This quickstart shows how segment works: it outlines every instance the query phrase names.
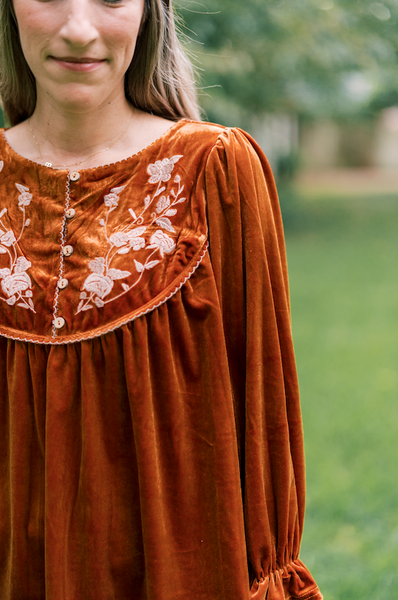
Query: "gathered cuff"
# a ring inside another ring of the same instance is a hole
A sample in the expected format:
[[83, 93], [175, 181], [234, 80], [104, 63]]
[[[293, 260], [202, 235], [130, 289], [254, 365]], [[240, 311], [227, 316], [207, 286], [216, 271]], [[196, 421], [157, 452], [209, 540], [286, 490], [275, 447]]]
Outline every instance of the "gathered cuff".
[[272, 572], [264, 578], [255, 580], [252, 585], [250, 592], [250, 600], [322, 600], [323, 596], [319, 590], [309, 571], [301, 561], [298, 559], [280, 569]]

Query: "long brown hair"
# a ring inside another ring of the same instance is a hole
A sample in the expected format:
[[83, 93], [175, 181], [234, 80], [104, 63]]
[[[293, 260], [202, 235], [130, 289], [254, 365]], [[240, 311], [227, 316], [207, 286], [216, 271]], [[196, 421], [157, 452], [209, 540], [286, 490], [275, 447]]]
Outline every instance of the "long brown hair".
[[[184, 118], [200, 119], [200, 111], [197, 101], [194, 71], [177, 35], [176, 20], [170, 0], [145, 0], [144, 15], [133, 58], [125, 76], [125, 97], [137, 108], [174, 121]], [[0, 0], [0, 93], [4, 110], [12, 126], [25, 120], [33, 114], [36, 103], [36, 84], [35, 79], [24, 57], [20, 42], [18, 28], [13, 6], [12, 0]]]

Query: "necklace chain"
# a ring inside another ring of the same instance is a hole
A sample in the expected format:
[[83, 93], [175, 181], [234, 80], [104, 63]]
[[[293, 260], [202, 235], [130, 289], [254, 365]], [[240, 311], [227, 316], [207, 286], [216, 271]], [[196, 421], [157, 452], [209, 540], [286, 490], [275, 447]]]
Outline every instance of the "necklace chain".
[[[103, 149], [94, 152], [84, 159], [82, 161], [74, 163], [70, 165], [60, 164], [54, 164], [51, 162], [45, 162], [44, 165], [48, 167], [59, 167], [68, 169], [72, 167], [76, 167], [86, 162], [91, 158], [96, 155], [107, 151], [113, 147], [126, 133], [131, 123], [134, 114], [132, 114], [125, 129], [122, 132], [109, 146]], [[40, 147], [39, 143], [33, 130], [30, 123], [31, 117], [29, 117], [27, 123], [39, 152], [41, 162], [43, 163], [44, 161]]]

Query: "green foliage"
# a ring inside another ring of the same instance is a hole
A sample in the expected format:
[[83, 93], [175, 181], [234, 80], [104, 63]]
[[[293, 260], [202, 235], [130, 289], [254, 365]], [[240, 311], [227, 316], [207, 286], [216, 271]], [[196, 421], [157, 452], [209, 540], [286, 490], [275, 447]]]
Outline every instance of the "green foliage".
[[293, 330], [301, 391], [307, 458], [307, 512], [301, 559], [308, 565], [327, 600], [396, 600], [398, 577], [396, 566], [398, 539], [397, 489], [395, 479], [397, 462], [396, 443], [398, 432], [398, 344], [398, 289], [394, 277], [398, 256], [396, 237], [396, 222], [398, 218], [398, 197], [321, 199], [310, 202], [295, 199], [302, 215], [301, 227], [286, 232], [291, 289]]
[[266, 0], [247, 0], [241, 3], [234, 0], [212, 0], [211, 5], [187, 0], [180, 0], [179, 11], [186, 24], [186, 32], [193, 40], [190, 46], [202, 70], [202, 82], [207, 94], [202, 101], [210, 119], [225, 121], [227, 114], [241, 113], [260, 114], [266, 112], [283, 112], [314, 116], [344, 116], [385, 106], [398, 99], [397, 55], [398, 47], [398, 0], [386, 0], [382, 3], [368, 0]]

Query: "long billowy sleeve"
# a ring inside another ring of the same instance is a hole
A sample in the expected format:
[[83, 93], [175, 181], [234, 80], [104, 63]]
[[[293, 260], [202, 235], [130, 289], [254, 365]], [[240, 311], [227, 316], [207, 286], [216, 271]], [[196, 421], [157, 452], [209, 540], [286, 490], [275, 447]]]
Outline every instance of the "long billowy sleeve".
[[206, 167], [206, 190], [209, 230], [210, 254], [221, 306], [233, 393], [240, 463], [251, 600], [320, 600], [322, 596], [308, 570], [298, 558], [303, 527], [305, 495], [305, 472], [300, 404], [292, 340], [286, 260], [282, 224], [276, 189], [269, 165], [261, 150], [250, 137], [239, 130], [226, 130], [220, 137], [209, 155]]

